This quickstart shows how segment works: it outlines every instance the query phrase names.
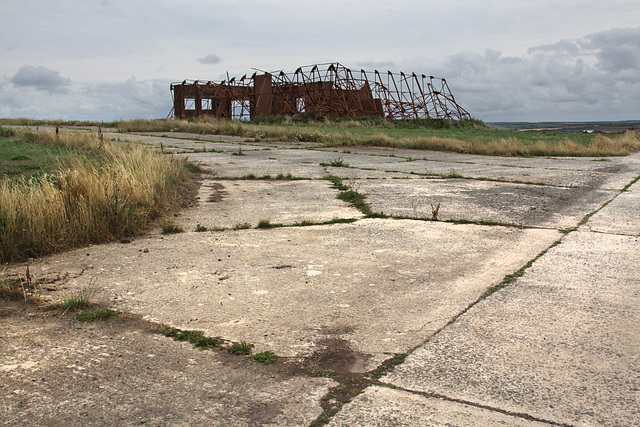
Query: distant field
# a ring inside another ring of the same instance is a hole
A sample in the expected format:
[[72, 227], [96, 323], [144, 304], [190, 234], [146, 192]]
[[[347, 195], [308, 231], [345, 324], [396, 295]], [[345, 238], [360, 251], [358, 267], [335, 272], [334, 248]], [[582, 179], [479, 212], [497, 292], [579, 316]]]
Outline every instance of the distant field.
[[623, 132], [631, 129], [640, 130], [640, 121], [631, 121], [606, 121], [584, 122], [496, 122], [488, 123], [489, 126], [501, 130], [509, 130], [531, 132], [558, 132], [562, 133], [601, 132], [607, 133], [618, 132]]
[[[255, 141], [281, 141], [315, 143], [321, 146], [343, 147], [356, 146], [372, 146], [444, 151], [486, 155], [511, 156], [621, 156], [640, 150], [640, 138], [637, 131], [618, 132], [635, 126], [639, 122], [557, 123], [492, 123], [490, 127], [477, 120], [437, 120], [425, 119], [391, 122], [378, 118], [357, 118], [317, 121], [306, 118], [260, 118], [246, 122], [211, 119], [181, 120], [166, 119], [121, 121], [112, 123], [71, 122], [48, 122], [48, 124], [114, 126], [123, 132], [184, 132], [202, 134], [236, 135]], [[21, 124], [19, 120], [3, 119], [0, 124]], [[35, 121], [26, 121], [22, 124], [36, 125]], [[581, 132], [584, 130], [596, 130], [599, 132]]]

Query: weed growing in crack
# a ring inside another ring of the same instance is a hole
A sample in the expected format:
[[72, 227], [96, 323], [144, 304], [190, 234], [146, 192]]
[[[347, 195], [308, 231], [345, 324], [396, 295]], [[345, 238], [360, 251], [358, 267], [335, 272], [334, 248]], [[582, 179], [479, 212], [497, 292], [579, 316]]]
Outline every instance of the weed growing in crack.
[[440, 206], [441, 206], [440, 203], [436, 204], [438, 205], [434, 207], [433, 203], [431, 203], [432, 221], [437, 221], [439, 220], [438, 217]]
[[[341, 191], [337, 196], [337, 198], [351, 204], [363, 213], [368, 218], [387, 218], [388, 216], [383, 213], [374, 213], [366, 201], [366, 196], [353, 189], [347, 185], [343, 184], [342, 179], [336, 176], [331, 175], [325, 179], [328, 179], [333, 183], [333, 187]], [[356, 181], [352, 179], [354, 187], [358, 187]]]
[[253, 356], [254, 360], [260, 363], [266, 364], [270, 364], [274, 363], [278, 360], [278, 356], [272, 352], [270, 351], [265, 351], [258, 353]]
[[260, 219], [258, 223], [257, 228], [273, 228], [274, 226], [270, 221], [269, 219]]
[[410, 353], [400, 353], [395, 355], [389, 359], [385, 360], [379, 367], [372, 371], [367, 374], [368, 377], [374, 380], [378, 380], [380, 378], [395, 367], [403, 363]]
[[194, 163], [187, 161], [184, 166], [187, 171], [194, 173], [203, 173], [204, 171], [204, 169], [200, 166]]
[[196, 232], [205, 232], [209, 230], [205, 227], [199, 224], [197, 224], [195, 231]]
[[326, 221], [325, 220], [322, 224], [326, 225], [335, 224], [340, 224], [353, 223], [359, 220], [356, 218], [333, 218], [333, 219]]
[[253, 344], [249, 344], [243, 341], [238, 343], [233, 343], [232, 345], [227, 348], [227, 351], [232, 354], [249, 355], [252, 353], [252, 349], [254, 346]]
[[156, 331], [165, 336], [172, 338], [177, 341], [188, 342], [200, 349], [210, 349], [222, 346], [226, 341], [218, 337], [206, 337], [202, 331], [185, 331], [162, 324], [157, 327]]
[[163, 234], [175, 234], [184, 232], [184, 229], [180, 226], [171, 221], [166, 221], [162, 224], [161, 228]]
[[332, 369], [316, 369], [311, 373], [315, 376], [319, 377], [332, 378], [337, 376], [336, 371]]
[[271, 176], [270, 174], [265, 174], [261, 176], [256, 175], [255, 173], [251, 173], [243, 175], [235, 179], [246, 180], [303, 180], [306, 178], [301, 178], [295, 177], [289, 172], [285, 174], [283, 173], [279, 173], [275, 176]]
[[334, 167], [350, 167], [344, 160], [342, 156], [340, 156], [333, 159], [328, 163], [322, 162], [321, 161], [320, 166], [327, 167], [329, 166]]
[[444, 178], [456, 179], [460, 179], [464, 178], [464, 176], [456, 172], [455, 169], [451, 168], [449, 173], [446, 175], [444, 175]]
[[393, 389], [397, 389], [398, 387], [396, 385], [389, 383], [382, 382], [378, 382], [377, 385], [380, 386]]
[[261, 219], [258, 224], [256, 228], [267, 229], [271, 228], [284, 227], [285, 225], [281, 223], [271, 223], [269, 219]]
[[290, 180], [295, 178], [293, 176], [290, 172], [286, 174], [281, 173], [277, 174], [275, 178], [277, 180]]
[[88, 286], [84, 286], [72, 293], [65, 293], [58, 305], [66, 310], [73, 310], [85, 308], [92, 304], [95, 297], [100, 293], [101, 289], [97, 287], [91, 282]]
[[239, 223], [233, 226], [232, 230], [240, 230], [247, 229], [251, 228], [251, 224], [246, 222], [242, 223]]
[[342, 192], [338, 194], [337, 198], [351, 204], [358, 209], [364, 213], [367, 214], [371, 213], [368, 205], [365, 201], [365, 196], [355, 191], [351, 190], [347, 190]]
[[349, 187], [343, 184], [342, 180], [339, 176], [331, 175], [325, 178], [333, 183], [332, 187], [341, 191], [344, 191], [349, 190]]

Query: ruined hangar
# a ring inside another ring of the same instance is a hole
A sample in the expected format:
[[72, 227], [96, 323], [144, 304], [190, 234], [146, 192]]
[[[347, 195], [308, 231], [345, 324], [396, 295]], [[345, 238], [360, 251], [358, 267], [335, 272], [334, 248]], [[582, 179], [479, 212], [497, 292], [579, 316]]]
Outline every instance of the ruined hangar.
[[373, 116], [396, 120], [427, 118], [440, 119], [469, 119], [469, 113], [457, 104], [445, 79], [432, 76], [375, 71], [371, 72], [362, 70], [354, 72], [339, 63], [329, 63], [300, 67], [294, 73], [257, 71], [250, 78], [246, 75], [239, 79], [232, 78], [219, 82], [186, 81], [171, 84], [173, 103], [172, 113], [175, 118], [182, 119], [205, 117], [246, 120], [258, 116], [292, 116], [308, 112], [318, 119], [327, 118]]

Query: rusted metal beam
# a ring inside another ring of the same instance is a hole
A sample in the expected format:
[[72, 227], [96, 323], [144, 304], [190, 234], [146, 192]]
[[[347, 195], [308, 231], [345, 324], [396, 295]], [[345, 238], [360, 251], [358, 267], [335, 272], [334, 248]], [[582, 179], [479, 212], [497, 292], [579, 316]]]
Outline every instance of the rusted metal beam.
[[204, 116], [223, 118], [247, 119], [256, 115], [294, 115], [303, 112], [315, 114], [316, 118], [375, 116], [384, 117], [390, 120], [401, 120], [421, 118], [446, 118], [461, 119], [470, 118], [469, 113], [456, 102], [445, 79], [429, 76], [429, 82], [425, 83], [426, 76], [421, 74], [421, 82], [416, 74], [394, 73], [388, 71], [385, 80], [378, 71], [370, 72], [361, 69], [359, 78], [355, 76], [351, 70], [338, 63], [329, 63], [299, 67], [294, 73], [288, 74], [283, 71], [263, 72], [259, 70], [250, 77], [244, 76], [239, 79], [227, 77], [226, 81], [201, 83], [197, 81], [193, 82], [171, 83], [171, 90], [174, 104], [173, 111], [174, 117], [183, 119]]

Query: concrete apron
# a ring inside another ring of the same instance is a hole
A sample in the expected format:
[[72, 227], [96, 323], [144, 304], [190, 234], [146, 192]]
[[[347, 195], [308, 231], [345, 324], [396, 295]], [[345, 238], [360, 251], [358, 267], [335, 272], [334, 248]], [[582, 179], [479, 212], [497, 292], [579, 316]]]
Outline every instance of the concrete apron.
[[102, 287], [101, 297], [119, 309], [145, 315], [150, 319], [185, 329], [202, 329], [209, 335], [256, 344], [256, 351], [270, 350], [282, 356], [307, 357], [333, 346], [339, 346], [353, 353], [351, 372], [363, 372], [374, 368], [394, 353], [404, 353], [419, 344], [480, 296], [486, 289], [517, 269], [559, 238], [560, 233], [552, 230], [522, 229], [401, 220], [362, 220], [357, 223], [212, 233], [192, 232], [168, 236], [156, 236], [126, 244], [103, 245], [50, 257], [32, 265], [34, 273], [43, 276], [70, 275], [69, 287], [79, 287], [94, 283]]
[[[116, 243], [91, 247], [36, 260], [31, 272], [39, 278], [67, 277], [68, 292], [92, 284], [103, 289], [98, 298], [112, 308], [133, 312], [184, 329], [202, 329], [209, 335], [253, 343], [256, 351], [269, 350], [295, 359], [337, 357], [345, 371], [365, 372], [393, 354], [406, 352], [433, 338], [384, 380], [405, 390], [370, 387], [332, 420], [333, 425], [353, 424], [369, 419], [399, 424], [452, 423], [467, 424], [486, 418], [488, 424], [526, 425], [540, 421], [622, 423], [634, 395], [623, 378], [638, 378], [628, 348], [637, 355], [637, 336], [618, 331], [637, 330], [624, 319], [638, 320], [627, 308], [637, 306], [637, 241], [637, 224], [628, 203], [637, 203], [637, 185], [616, 199], [535, 263], [520, 281], [482, 301], [434, 337], [434, 333], [476, 300], [485, 290], [520, 268], [562, 236], [557, 230], [498, 226], [461, 225], [411, 220], [360, 220], [355, 223], [217, 232], [194, 232], [196, 225], [229, 227], [246, 222], [255, 227], [260, 218], [289, 225], [299, 222], [362, 217], [356, 210], [334, 199], [337, 193], [324, 181], [231, 181], [224, 178], [280, 173], [315, 179], [332, 174], [351, 178], [377, 211], [429, 217], [432, 195], [442, 196], [441, 218], [494, 221], [560, 229], [577, 226], [581, 218], [611, 198], [638, 173], [638, 155], [603, 163], [587, 159], [515, 159], [371, 148], [353, 149], [351, 153], [289, 149], [302, 147], [243, 147], [243, 155], [234, 155], [234, 140], [198, 142], [141, 136], [138, 141], [179, 151], [203, 148], [224, 151], [188, 154], [211, 172], [201, 189], [199, 205], [174, 218], [188, 232], [164, 237], [156, 232], [127, 244]], [[454, 173], [469, 177], [500, 179], [511, 183], [489, 183], [485, 181], [411, 179], [394, 181], [385, 178], [423, 178], [431, 173]], [[350, 168], [320, 166], [340, 156]], [[326, 389], [327, 383], [317, 383], [308, 389]], [[635, 254], [627, 264], [624, 257], [627, 252]], [[625, 234], [610, 237], [602, 232]], [[423, 413], [415, 418], [416, 407]]]
[[344, 408], [331, 422], [331, 426], [352, 425], [355, 421], [405, 425], [549, 425], [630, 425], [640, 418], [637, 393], [639, 384], [638, 357], [640, 353], [639, 315], [640, 259], [637, 214], [639, 207], [636, 183], [593, 216], [591, 220], [563, 239], [561, 244], [546, 253], [515, 283], [479, 303], [410, 356], [403, 364], [381, 379], [396, 390], [372, 387]]
[[639, 337], [638, 297], [640, 252], [636, 237], [580, 232], [571, 234], [534, 264], [519, 281], [478, 304], [423, 347], [419, 349], [401, 366], [383, 380], [406, 390], [439, 396], [457, 405], [462, 401], [469, 406], [505, 411], [511, 414], [526, 414], [537, 419], [559, 423], [586, 425], [626, 425], [640, 415], [637, 404]]

